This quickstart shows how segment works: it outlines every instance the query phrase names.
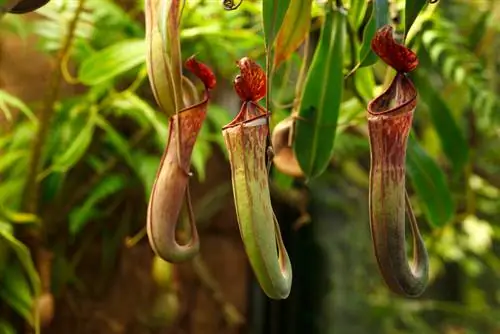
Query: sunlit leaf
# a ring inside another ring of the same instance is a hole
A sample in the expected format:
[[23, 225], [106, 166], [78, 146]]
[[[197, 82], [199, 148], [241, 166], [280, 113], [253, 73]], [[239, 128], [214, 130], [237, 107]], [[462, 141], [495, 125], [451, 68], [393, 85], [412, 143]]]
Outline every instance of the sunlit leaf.
[[2, 155], [0, 161], [0, 172], [3, 172], [11, 168], [14, 164], [19, 163], [24, 159], [22, 158], [26, 158], [28, 154], [28, 150], [13, 150], [9, 151], [5, 152], [7, 153], [2, 152]]
[[309, 33], [311, 21], [311, 10], [312, 0], [291, 0], [290, 4], [280, 30], [279, 30], [275, 41], [274, 66], [276, 68], [292, 54], [301, 44]]
[[37, 118], [29, 107], [21, 100], [5, 91], [0, 89], [0, 111], [3, 112], [7, 119], [10, 119], [12, 113], [9, 107], [12, 107], [20, 111], [32, 122], [36, 124], [37, 122]]
[[84, 61], [79, 69], [78, 79], [88, 85], [96, 85], [116, 77], [145, 62], [145, 54], [146, 44], [144, 40], [131, 39], [117, 43], [96, 53]]
[[431, 226], [436, 227], [441, 227], [450, 221], [454, 213], [454, 203], [443, 172], [433, 159], [429, 156], [411, 135], [408, 142], [407, 163], [407, 171], [414, 189], [423, 206], [423, 210], [427, 219]]
[[376, 31], [383, 26], [389, 23], [388, 14], [389, 16], [389, 11], [388, 0], [373, 0], [373, 3], [368, 3], [370, 4], [367, 9], [372, 11], [372, 14], [365, 28], [363, 35], [363, 39], [359, 55], [360, 62], [359, 67], [369, 66], [375, 63], [378, 59], [374, 52], [371, 49], [371, 41], [375, 35]]
[[360, 68], [355, 72], [353, 80], [358, 93], [359, 93], [365, 102], [370, 101], [374, 96], [374, 90], [376, 86], [374, 74], [372, 68]]
[[295, 155], [304, 174], [311, 178], [318, 176], [325, 170], [331, 158], [336, 130], [343, 89], [343, 57], [345, 45], [345, 30], [346, 16], [344, 12], [331, 10], [327, 12], [319, 43], [314, 55], [305, 83], [303, 94], [301, 100], [296, 128], [294, 147]]
[[287, 11], [291, 1], [301, 1], [299, 0], [266, 0], [262, 1], [263, 7], [262, 11], [263, 17], [263, 24], [265, 40], [266, 45], [269, 46], [273, 44], [276, 37], [282, 25]]
[[33, 299], [33, 295], [26, 277], [17, 262], [13, 262], [5, 267], [1, 281], [0, 288], [0, 299], [9, 306], [17, 313], [30, 323], [33, 323], [32, 309]]
[[40, 218], [36, 215], [31, 213], [23, 212], [18, 212], [11, 210], [8, 208], [0, 205], [0, 215], [8, 221], [12, 223], [19, 224], [38, 224], [41, 222]]
[[52, 165], [52, 170], [59, 171], [66, 171], [73, 167], [83, 156], [92, 141], [96, 123], [96, 118], [92, 114], [82, 129], [64, 152], [64, 153], [57, 157], [53, 166]]
[[405, 9], [405, 34], [407, 34], [418, 15], [422, 10], [428, 1], [429, 0], [406, 0]]
[[167, 137], [168, 129], [166, 120], [162, 119], [163, 115], [156, 112], [148, 103], [132, 92], [126, 91], [115, 98], [112, 105], [117, 111], [126, 113], [138, 122], [141, 126], [152, 126], [156, 133], [158, 139], [163, 146]]
[[[31, 289], [28, 293], [34, 296], [38, 295], [40, 290], [40, 281], [35, 267], [31, 257], [29, 249], [22, 243], [13, 236], [11, 225], [0, 221], [0, 238], [7, 243], [17, 256], [18, 262], [22, 267], [27, 275], [28, 282]], [[21, 309], [26, 306], [26, 291], [20, 291], [23, 295], [22, 297], [24, 301], [19, 305], [20, 309], [19, 312], [25, 313], [26, 310]], [[4, 287], [4, 283], [0, 284], [0, 289], [8, 289]], [[14, 268], [16, 265], [9, 265], [8, 268]], [[31, 316], [29, 316], [25, 319], [32, 321]], [[18, 275], [15, 271], [13, 275]], [[23, 290], [25, 288], [21, 287], [19, 289]], [[31, 312], [31, 303], [29, 311]], [[22, 282], [18, 284], [23, 284]]]
[[350, 7], [348, 13], [348, 17], [352, 26], [357, 30], [360, 25], [361, 25], [368, 2], [369, 1], [363, 0], [351, 0], [350, 5]]

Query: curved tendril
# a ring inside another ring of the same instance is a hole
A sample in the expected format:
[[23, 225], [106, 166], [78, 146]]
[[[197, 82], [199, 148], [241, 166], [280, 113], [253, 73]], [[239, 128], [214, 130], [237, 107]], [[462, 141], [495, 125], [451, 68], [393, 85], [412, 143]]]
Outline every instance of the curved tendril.
[[243, 0], [241, 0], [237, 3], [234, 2], [236, 1], [230, 0], [223, 0], [222, 2], [223, 8], [227, 11], [232, 11], [238, 9], [243, 2]]

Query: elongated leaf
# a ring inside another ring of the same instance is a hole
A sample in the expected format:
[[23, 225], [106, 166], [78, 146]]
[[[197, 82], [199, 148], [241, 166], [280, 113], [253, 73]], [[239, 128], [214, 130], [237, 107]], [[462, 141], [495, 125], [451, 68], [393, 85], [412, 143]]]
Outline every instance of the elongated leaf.
[[445, 175], [433, 159], [429, 156], [411, 135], [408, 142], [407, 165], [407, 172], [410, 178], [412, 185], [423, 205], [423, 210], [427, 219], [431, 226], [436, 227], [440, 227], [446, 224], [453, 217], [454, 211], [454, 205], [452, 199], [451, 193], [446, 182]]
[[18, 263], [14, 262], [9, 264], [4, 270], [0, 286], [0, 299], [26, 320], [31, 323], [33, 323], [32, 311], [33, 297], [29, 284], [25, 277], [21, 268]]
[[127, 183], [125, 177], [121, 175], [110, 175], [102, 179], [102, 181], [93, 188], [89, 197], [85, 200], [84, 204], [71, 212], [69, 219], [69, 228], [71, 235], [75, 235], [82, 230], [86, 223], [98, 213], [97, 209], [95, 207], [99, 202], [123, 189]]
[[291, 0], [290, 4], [283, 22], [275, 41], [274, 66], [276, 68], [292, 54], [301, 44], [309, 33], [311, 20], [311, 10], [312, 0]]
[[81, 82], [88, 85], [96, 85], [120, 75], [145, 62], [146, 48], [146, 44], [144, 40], [131, 39], [117, 43], [98, 52], [84, 61], [79, 70], [78, 77]]
[[374, 90], [376, 86], [374, 74], [372, 68], [359, 68], [354, 75], [354, 84], [358, 92], [364, 100], [366, 102], [370, 101], [374, 95]]
[[405, 35], [407, 34], [418, 15], [424, 7], [428, 1], [429, 0], [406, 0], [405, 9]]
[[11, 112], [10, 111], [9, 106], [13, 107], [17, 109], [23, 113], [30, 121], [36, 124], [38, 120], [32, 111], [23, 101], [12, 95], [3, 90], [0, 90], [0, 111], [4, 112], [4, 113], [8, 119]]
[[16, 334], [16, 332], [12, 325], [5, 320], [1, 319], [3, 320], [0, 320], [0, 333], [5, 334]]
[[25, 160], [28, 155], [28, 151], [26, 150], [11, 150], [13, 151], [9, 151], [6, 153], [2, 152], [2, 156], [0, 160], [0, 171], [3, 174], [4, 171], [10, 169], [10, 168], [21, 160], [21, 161]]
[[389, 9], [388, 0], [373, 0], [373, 3], [370, 7], [369, 5], [367, 10], [372, 10], [372, 14], [365, 28], [363, 35], [363, 40], [360, 51], [359, 56], [360, 62], [358, 67], [363, 67], [372, 65], [376, 62], [378, 58], [371, 49], [371, 42], [377, 30], [381, 27], [389, 23], [388, 17]]
[[265, 42], [268, 47], [272, 45], [282, 25], [287, 11], [290, 5], [291, 0], [262, 0], [263, 6], [263, 26], [264, 30]]
[[452, 163], [455, 172], [460, 172], [468, 160], [468, 154], [469, 150], [467, 142], [464, 136], [445, 101], [441, 97], [425, 74], [425, 72], [420, 72], [414, 74], [413, 78], [420, 94], [422, 99], [428, 107], [433, 123], [440, 140], [443, 151]]
[[367, 5], [367, 1], [365, 0], [351, 0], [348, 14], [349, 20], [354, 29], [357, 30], [363, 21], [364, 13], [366, 11]]
[[113, 100], [113, 106], [120, 112], [124, 112], [135, 119], [142, 126], [151, 125], [155, 131], [160, 142], [163, 147], [166, 136], [167, 138], [168, 129], [166, 124], [166, 120], [162, 119], [163, 115], [156, 113], [154, 109], [145, 101], [132, 92], [126, 91]]
[[[12, 229], [10, 225], [0, 221], [0, 237], [0, 241], [5, 241], [17, 256], [19, 263], [22, 267], [27, 275], [27, 277], [32, 292], [28, 291], [32, 296], [38, 295], [40, 290], [40, 281], [29, 251], [27, 247], [14, 237], [12, 233]], [[22, 309], [26, 304], [26, 292], [23, 292], [22, 300], [19, 305], [20, 309], [18, 311], [24, 316], [26, 310]], [[30, 321], [33, 319], [29, 315], [26, 320]], [[0, 289], [3, 289], [4, 283], [0, 284]], [[8, 267], [13, 267], [13, 265], [9, 265]], [[18, 289], [24, 289], [23, 287]]]
[[299, 110], [299, 119], [296, 124], [296, 129], [294, 147], [295, 155], [304, 174], [311, 178], [320, 175], [326, 168], [331, 158], [336, 130], [343, 89], [343, 56], [345, 45], [345, 30], [346, 16], [344, 12], [331, 10], [327, 12], [317, 49], [307, 76]]
[[132, 169], [135, 169], [136, 165], [132, 159], [131, 150], [129, 145], [126, 139], [110, 124], [104, 118], [100, 116], [96, 116], [96, 124], [107, 133], [110, 142], [116, 150], [122, 157]]
[[205, 167], [209, 159], [212, 154], [212, 148], [209, 141], [207, 140], [207, 136], [209, 132], [207, 127], [204, 125], [201, 129], [199, 135], [195, 144], [193, 148], [191, 159], [191, 163], [197, 174], [199, 180], [202, 182], [204, 181], [206, 176]]
[[139, 176], [142, 182], [145, 193], [145, 198], [146, 202], [149, 200], [150, 194], [153, 187], [156, 175], [157, 169], [160, 163], [161, 158], [156, 155], [148, 155], [139, 152], [135, 152], [134, 157], [136, 161], [141, 161], [138, 167]]
[[52, 166], [52, 170], [59, 171], [67, 171], [77, 163], [82, 157], [86, 151], [92, 140], [95, 127], [95, 117], [91, 116], [81, 131], [63, 154], [56, 158], [54, 165]]
[[12, 210], [7, 207], [3, 207], [0, 203], [0, 216], [5, 218], [8, 221], [15, 224], [40, 224], [41, 222], [40, 218], [36, 215], [31, 213], [23, 212], [17, 212]]

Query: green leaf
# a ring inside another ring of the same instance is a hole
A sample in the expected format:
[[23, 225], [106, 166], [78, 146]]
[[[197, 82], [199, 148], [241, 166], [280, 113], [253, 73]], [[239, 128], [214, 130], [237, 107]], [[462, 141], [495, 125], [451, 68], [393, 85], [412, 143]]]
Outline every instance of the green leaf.
[[0, 216], [2, 217], [11, 223], [18, 224], [39, 224], [41, 223], [41, 219], [36, 215], [31, 213], [25, 212], [17, 212], [5, 207], [1, 204], [0, 205]]
[[364, 0], [351, 0], [350, 7], [348, 12], [348, 16], [351, 24], [355, 30], [357, 30], [361, 24], [363, 20], [364, 16], [364, 12], [366, 11], [368, 1]]
[[274, 67], [277, 68], [283, 61], [287, 60], [292, 53], [299, 47], [309, 33], [311, 20], [311, 10], [312, 0], [292, 0], [287, 11], [281, 27], [278, 32], [275, 42], [274, 63]]
[[91, 110], [91, 115], [89, 119], [85, 125], [72, 142], [65, 152], [56, 158], [54, 164], [51, 168], [51, 170], [63, 172], [68, 170], [74, 166], [83, 156], [92, 141], [96, 123], [96, 117], [95, 110]]
[[359, 55], [360, 62], [358, 67], [363, 67], [373, 65], [378, 59], [374, 52], [371, 49], [371, 42], [377, 30], [383, 26], [389, 23], [388, 15], [389, 9], [388, 0], [374, 0], [372, 5], [368, 6], [367, 10], [372, 10], [372, 14], [365, 28], [363, 35], [363, 39]]
[[0, 288], [0, 299], [31, 324], [33, 324], [33, 317], [32, 313], [33, 297], [29, 284], [21, 268], [17, 262], [12, 262], [4, 270]]
[[28, 157], [29, 151], [27, 150], [11, 150], [13, 151], [2, 152], [2, 155], [0, 161], [0, 172], [3, 172], [2, 173], [10, 168], [12, 168], [17, 164], [18, 164], [24, 160]]
[[452, 219], [454, 212], [454, 205], [452, 199], [451, 193], [446, 182], [445, 176], [443, 172], [436, 163], [423, 149], [411, 135], [408, 142], [407, 163], [407, 171], [414, 189], [417, 195], [422, 202], [425, 215], [431, 226], [436, 227], [441, 227], [447, 223]]
[[467, 162], [469, 157], [468, 153], [469, 149], [467, 142], [462, 132], [458, 126], [453, 116], [451, 111], [434, 87], [425, 72], [414, 73], [413, 77], [415, 84], [422, 99], [427, 106], [435, 128], [440, 140], [443, 151], [452, 163], [455, 172], [461, 171]]
[[23, 113], [32, 123], [37, 124], [38, 120], [30, 108], [21, 100], [5, 91], [0, 89], [0, 111], [2, 111], [7, 119], [10, 120], [12, 114], [9, 108], [9, 106], [17, 109]]
[[167, 122], [162, 119], [163, 114], [156, 113], [154, 109], [145, 101], [135, 94], [129, 91], [125, 91], [113, 99], [113, 107], [118, 110], [126, 113], [138, 121], [143, 126], [147, 124], [151, 125], [156, 132], [158, 140], [160, 140], [163, 146], [167, 137], [168, 129]]
[[366, 103], [373, 99], [375, 86], [376, 88], [375, 77], [372, 68], [360, 68], [355, 72], [353, 80], [354, 80], [354, 84], [358, 92]]
[[[218, 130], [231, 121], [231, 116], [227, 109], [217, 105], [211, 103], [208, 107], [207, 118], [209, 124], [213, 126], [211, 127]], [[228, 152], [225, 148], [225, 144], [223, 136], [212, 134], [214, 133], [209, 133], [206, 138], [213, 142], [214, 142], [220, 147], [226, 158], [228, 158]]]
[[141, 161], [141, 164], [139, 164], [138, 169], [140, 177], [141, 178], [145, 193], [145, 197], [146, 203], [149, 199], [150, 195], [155, 179], [158, 168], [160, 164], [160, 157], [156, 155], [148, 155], [141, 153], [135, 153], [134, 157], [136, 161]]
[[12, 325], [8, 322], [7, 321], [2, 319], [1, 321], [0, 319], [0, 333], [5, 334], [16, 334], [16, 332]]
[[301, 169], [310, 178], [317, 177], [325, 170], [331, 159], [343, 89], [343, 57], [345, 46], [345, 31], [346, 15], [343, 11], [335, 10], [329, 10], [326, 15], [318, 46], [316, 50], [307, 76], [298, 114], [299, 118], [296, 124], [294, 150]]
[[265, 42], [266, 46], [269, 47], [273, 44], [276, 37], [283, 23], [287, 11], [291, 1], [301, 1], [299, 0], [262, 0], [263, 6], [262, 12], [263, 14], [263, 26], [264, 30]]
[[[31, 287], [31, 295], [35, 296], [39, 294], [41, 288], [38, 274], [32, 260], [29, 249], [12, 235], [12, 226], [4, 222], [0, 222], [0, 239], [3, 239], [15, 253], [18, 259], [19, 263], [22, 267], [27, 275], [28, 282]], [[27, 300], [25, 289], [21, 287], [19, 292], [23, 301], [19, 301], [16, 298], [15, 301], [19, 302], [19, 309], [20, 314], [27, 312], [24, 308]], [[0, 285], [0, 289], [8, 290], [5, 286], [5, 281], [10, 281], [4, 277], [4, 283]], [[14, 268], [15, 264], [7, 266], [7, 268]], [[27, 320], [32, 321], [31, 315], [25, 319]], [[26, 281], [23, 276], [24, 283]], [[24, 284], [22, 282], [18, 284]], [[7, 293], [8, 291], [3, 292]]]
[[427, 4], [428, 0], [406, 0], [405, 9], [405, 35], [408, 35], [407, 34], [418, 15], [422, 10], [426, 4]]
[[108, 121], [97, 114], [96, 119], [96, 123], [99, 127], [105, 131], [110, 142], [116, 150], [122, 157], [129, 166], [135, 171], [136, 164], [133, 160], [131, 154], [131, 149], [127, 140], [117, 131], [114, 128]]
[[131, 69], [145, 62], [146, 51], [146, 45], [144, 40], [130, 39], [117, 43], [94, 54], [83, 62], [79, 70], [78, 79], [86, 85], [96, 85], [111, 79], [126, 72]]
[[212, 151], [210, 143], [206, 139], [208, 132], [208, 128], [204, 125], [203, 125], [193, 148], [191, 160], [192, 165], [196, 171], [199, 179], [202, 183], [204, 181], [206, 176], [205, 167], [207, 162], [211, 155]]
[[69, 218], [69, 230], [72, 237], [82, 230], [88, 221], [96, 216], [98, 212], [95, 206], [101, 201], [123, 189], [127, 183], [126, 178], [122, 175], [113, 175], [113, 174], [105, 177], [94, 187], [85, 201], [82, 206], [78, 207], [71, 212]]

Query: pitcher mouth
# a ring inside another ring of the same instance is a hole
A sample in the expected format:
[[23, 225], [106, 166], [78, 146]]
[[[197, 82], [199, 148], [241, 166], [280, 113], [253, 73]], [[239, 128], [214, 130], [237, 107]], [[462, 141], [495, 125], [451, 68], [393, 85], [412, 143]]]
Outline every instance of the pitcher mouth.
[[[244, 102], [241, 107], [240, 111], [234, 119], [229, 123], [222, 127], [222, 131], [223, 130], [243, 125], [245, 127], [253, 127], [267, 124], [267, 119], [269, 118], [270, 114], [266, 112], [257, 104], [253, 102], [249, 101], [250, 102]], [[262, 113], [255, 116], [249, 118], [245, 118], [247, 115], [247, 111], [246, 109], [248, 104], [250, 104], [259, 110]]]
[[[396, 115], [405, 113], [410, 111], [416, 107], [417, 92], [413, 83], [404, 73], [398, 73], [393, 80], [388, 88], [383, 93], [368, 104], [367, 112], [371, 115], [375, 116], [388, 115]], [[395, 100], [396, 104], [391, 107], [391, 103]]]

